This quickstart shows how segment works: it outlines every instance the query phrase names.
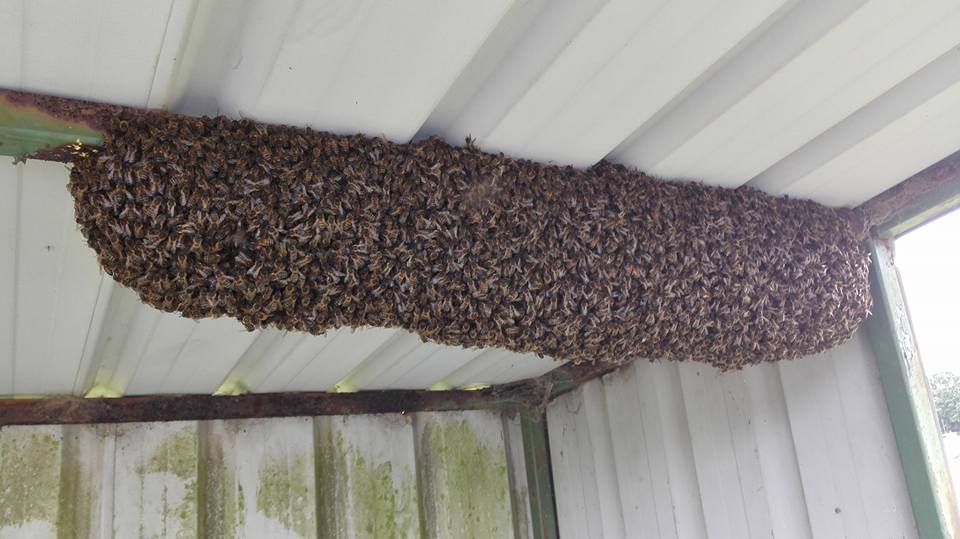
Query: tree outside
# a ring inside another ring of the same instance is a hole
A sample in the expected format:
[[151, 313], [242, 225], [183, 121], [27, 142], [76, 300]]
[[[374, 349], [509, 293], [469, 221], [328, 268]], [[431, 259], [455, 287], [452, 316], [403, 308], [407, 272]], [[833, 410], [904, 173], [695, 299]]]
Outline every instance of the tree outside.
[[960, 376], [951, 372], [939, 372], [929, 377], [929, 383], [940, 424], [943, 432], [960, 432]]

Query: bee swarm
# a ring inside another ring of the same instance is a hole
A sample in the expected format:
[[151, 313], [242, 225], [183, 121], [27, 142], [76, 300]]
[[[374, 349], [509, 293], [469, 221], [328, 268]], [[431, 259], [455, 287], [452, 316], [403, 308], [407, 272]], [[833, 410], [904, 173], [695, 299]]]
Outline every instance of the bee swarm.
[[703, 361], [725, 369], [819, 353], [849, 338], [869, 311], [868, 256], [848, 212], [806, 201], [774, 198], [752, 189], [721, 189], [694, 183], [667, 183], [604, 161], [587, 171], [514, 159], [432, 139], [410, 144], [218, 118], [188, 118], [144, 112], [116, 117], [99, 153], [75, 154], [69, 187], [75, 199], [77, 221], [106, 271], [152, 306], [192, 318], [232, 316], [251, 329], [269, 326], [318, 334], [338, 326], [402, 327], [438, 343], [476, 347], [497, 346], [566, 360], [617, 363], [637, 358]]

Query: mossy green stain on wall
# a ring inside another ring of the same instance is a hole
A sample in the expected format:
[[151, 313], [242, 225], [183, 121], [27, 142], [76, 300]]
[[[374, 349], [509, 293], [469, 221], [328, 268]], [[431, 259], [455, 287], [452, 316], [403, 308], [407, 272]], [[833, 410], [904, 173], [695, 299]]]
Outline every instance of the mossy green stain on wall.
[[167, 473], [172, 474], [181, 479], [186, 493], [177, 504], [170, 503], [167, 497], [168, 489], [164, 486], [161, 502], [164, 509], [162, 529], [156, 532], [144, 530], [141, 525], [140, 537], [162, 537], [168, 535], [168, 522], [176, 521], [180, 524], [176, 537], [195, 537], [197, 526], [198, 483], [198, 458], [197, 433], [193, 427], [187, 427], [170, 435], [152, 452], [145, 465], [139, 466], [135, 470], [141, 480], [141, 489], [148, 474]]
[[398, 482], [392, 463], [388, 461], [377, 463], [368, 462], [358, 449], [345, 441], [342, 432], [323, 442], [318, 451], [319, 486], [321, 531], [324, 537], [392, 538], [420, 536], [416, 488], [413, 472], [408, 469], [401, 472]]
[[138, 470], [139, 474], [148, 473], [171, 473], [186, 481], [195, 479], [197, 472], [197, 439], [196, 432], [191, 428], [185, 428], [171, 435], [160, 444], [153, 452], [146, 465]]
[[100, 503], [100, 482], [103, 469], [96, 462], [102, 458], [102, 445], [88, 453], [82, 451], [76, 431], [80, 429], [92, 429], [101, 440], [105, 432], [109, 432], [108, 427], [67, 426], [65, 430], [62, 446], [57, 533], [58, 539], [76, 539], [97, 536], [94, 518]]
[[412, 471], [406, 471], [398, 485], [394, 484], [394, 475], [391, 462], [383, 462], [377, 465], [368, 465], [361, 455], [355, 453], [350, 471], [351, 479], [350, 489], [353, 496], [352, 509], [355, 513], [354, 517], [359, 526], [356, 532], [359, 537], [379, 538], [384, 537], [416, 537], [418, 523], [415, 485]]
[[302, 537], [310, 537], [314, 526], [313, 507], [314, 500], [310, 494], [310, 487], [308, 482], [313, 480], [313, 475], [308, 473], [307, 457], [300, 455], [296, 455], [288, 459], [269, 459], [259, 468], [256, 498], [256, 510], [268, 517], [277, 520], [288, 530]]
[[421, 436], [420, 459], [423, 474], [424, 512], [428, 535], [482, 538], [512, 536], [513, 527], [506, 453], [504, 447], [485, 443], [475, 432], [468, 421], [442, 419], [434, 417], [425, 425]]
[[239, 530], [242, 529], [242, 509], [238, 512], [240, 504], [233, 465], [229, 467], [226, 462], [221, 438], [212, 434], [208, 439], [203, 456], [200, 460], [200, 475], [202, 482], [200, 505], [202, 511], [201, 536], [228, 539], [235, 539], [242, 536]]
[[60, 479], [61, 441], [53, 435], [30, 428], [0, 429], [0, 528], [17, 528], [34, 521], [44, 521], [55, 527], [58, 515]]

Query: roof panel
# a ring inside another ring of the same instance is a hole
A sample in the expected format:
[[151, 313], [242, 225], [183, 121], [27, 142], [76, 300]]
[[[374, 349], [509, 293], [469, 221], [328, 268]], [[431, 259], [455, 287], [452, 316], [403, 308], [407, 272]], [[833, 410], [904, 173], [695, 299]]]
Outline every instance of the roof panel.
[[[858, 204], [960, 147], [954, 128], [960, 113], [960, 9], [947, 0], [918, 3], [905, 0], [739, 0], [735, 2], [526, 1], [448, 2], [437, 0], [340, 2], [148, 0], [71, 3], [0, 0], [0, 86], [206, 114], [222, 113], [349, 133], [361, 132], [403, 141], [436, 133], [457, 144], [471, 134], [483, 148], [585, 167], [605, 157], [672, 178], [694, 178], [722, 186], [743, 184], [840, 205]], [[143, 306], [133, 293], [101, 274], [72, 221], [64, 166], [37, 163], [14, 167], [3, 163], [0, 174], [0, 394], [53, 393], [99, 394], [313, 390], [447, 387], [512, 381], [554, 369], [556, 361], [494, 349], [476, 350], [422, 343], [417, 336], [394, 329], [332, 330], [322, 337], [269, 330], [248, 333], [231, 320], [190, 321]]]

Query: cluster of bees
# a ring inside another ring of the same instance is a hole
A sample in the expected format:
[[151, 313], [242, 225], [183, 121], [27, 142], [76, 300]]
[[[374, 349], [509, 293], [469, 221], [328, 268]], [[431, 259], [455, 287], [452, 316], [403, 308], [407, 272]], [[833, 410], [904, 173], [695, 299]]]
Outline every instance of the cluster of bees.
[[819, 353], [849, 338], [869, 311], [868, 254], [848, 211], [828, 208], [810, 201], [773, 198], [752, 189], [721, 189], [694, 183], [667, 183], [606, 161], [586, 170], [514, 159], [432, 139], [405, 145], [363, 136], [341, 136], [255, 122], [128, 112], [114, 119], [101, 152], [75, 156], [69, 187], [75, 199], [77, 221], [106, 272], [152, 306], [192, 318], [232, 316], [250, 329], [269, 327], [320, 334], [333, 327], [379, 326], [404, 328], [434, 342], [469, 347], [496, 346], [574, 361], [618, 363], [638, 358], [703, 361], [725, 369]]

